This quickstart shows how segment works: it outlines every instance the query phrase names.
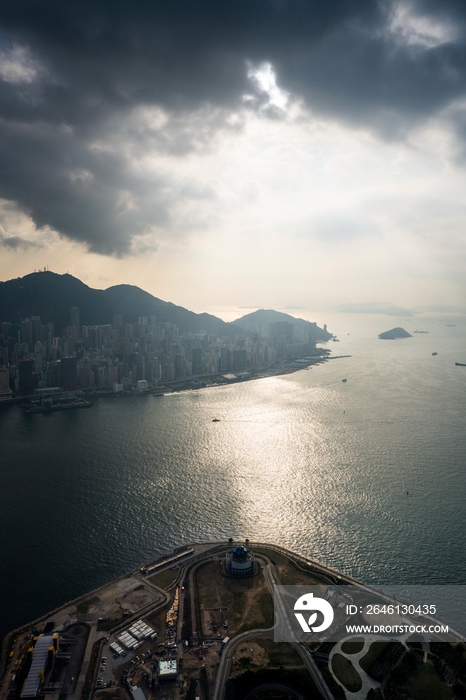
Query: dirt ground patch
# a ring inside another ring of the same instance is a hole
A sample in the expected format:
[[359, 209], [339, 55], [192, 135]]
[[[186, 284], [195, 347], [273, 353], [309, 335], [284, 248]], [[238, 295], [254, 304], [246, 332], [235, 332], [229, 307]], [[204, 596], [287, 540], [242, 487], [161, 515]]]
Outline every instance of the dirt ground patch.
[[152, 647], [157, 646], [166, 641], [166, 615], [171, 605], [171, 602], [165, 606], [161, 609], [154, 613], [148, 616], [143, 618], [157, 633], [157, 637]]
[[111, 687], [113, 688], [101, 689], [95, 691], [94, 696], [95, 700], [130, 700], [131, 696], [127, 693], [125, 689], [120, 687]]
[[155, 590], [135, 580], [123, 579], [109, 586], [99, 590], [99, 596], [95, 596], [81, 601], [76, 607], [76, 614], [85, 614], [95, 617], [99, 616], [104, 617], [116, 617], [126, 612], [134, 612], [152, 602], [155, 602], [159, 597]]
[[271, 637], [262, 638], [246, 641], [237, 648], [232, 660], [232, 668], [237, 672], [262, 668], [284, 667], [293, 668], [302, 668], [304, 667], [301, 657], [291, 644], [283, 643], [275, 643]]
[[[234, 578], [226, 577], [222, 572], [222, 562], [220, 560], [208, 563], [196, 570], [195, 579], [197, 604], [203, 636], [231, 636], [247, 630], [258, 628], [270, 628], [273, 624], [273, 601], [264, 578], [261, 572], [256, 575], [242, 578]], [[223, 627], [224, 619], [228, 619], [228, 628]], [[226, 608], [226, 610], [215, 610], [215, 608]]]
[[210, 683], [213, 683], [219, 662], [219, 651], [221, 647], [221, 643], [210, 643], [207, 645], [199, 646], [184, 653], [183, 658], [183, 678], [188, 688], [190, 679], [194, 677], [199, 677], [199, 672], [200, 666], [205, 666], [207, 677]]

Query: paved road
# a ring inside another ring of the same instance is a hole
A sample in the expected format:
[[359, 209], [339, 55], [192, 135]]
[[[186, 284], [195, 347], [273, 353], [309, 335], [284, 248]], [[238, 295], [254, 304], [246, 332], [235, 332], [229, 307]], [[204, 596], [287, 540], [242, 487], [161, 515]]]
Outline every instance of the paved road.
[[[309, 649], [304, 643], [301, 642], [292, 644], [300, 655], [314, 682], [325, 700], [334, 700], [333, 695], [325, 682]], [[278, 619], [275, 622], [282, 630], [288, 628], [291, 637], [293, 636], [289, 622], [281, 598], [277, 596], [275, 610]], [[263, 573], [273, 597], [273, 584], [280, 585], [280, 581], [276, 567], [269, 561], [263, 569]]]
[[213, 700], [223, 700], [225, 692], [225, 685], [230, 674], [232, 658], [237, 647], [245, 641], [258, 637], [271, 636], [273, 633], [273, 628], [262, 629], [245, 632], [239, 635], [224, 645], [219, 667], [214, 687]]
[[196, 616], [196, 604], [195, 595], [194, 578], [194, 574], [198, 568], [202, 566], [208, 562], [214, 561], [214, 557], [209, 557], [195, 564], [189, 571], [189, 588], [191, 604], [192, 632], [192, 637], [197, 637], [202, 635], [202, 629], [201, 631], [201, 635], [198, 634]]
[[91, 625], [91, 627], [88, 639], [84, 657], [74, 694], [68, 696], [69, 700], [77, 700], [81, 697], [84, 684], [94, 644], [100, 635], [97, 632], [97, 623]]
[[319, 669], [309, 649], [305, 644], [301, 642], [293, 645], [299, 653], [315, 684], [319, 691], [326, 700], [334, 700], [334, 697], [321, 674]]
[[[213, 696], [213, 700], [224, 700], [225, 686], [231, 670], [231, 661], [237, 646], [247, 640], [257, 637], [272, 635], [274, 627], [268, 629], [256, 630], [242, 633], [227, 643], [224, 647], [217, 674]], [[301, 657], [314, 682], [325, 700], [334, 700], [333, 696], [323, 678], [307, 646], [302, 643], [294, 643], [293, 645]], [[274, 584], [280, 585], [280, 580], [276, 568], [268, 558], [263, 555], [256, 555], [256, 559], [262, 566], [263, 574], [272, 596]], [[279, 602], [275, 609], [276, 617], [275, 624], [289, 625], [284, 608]]]

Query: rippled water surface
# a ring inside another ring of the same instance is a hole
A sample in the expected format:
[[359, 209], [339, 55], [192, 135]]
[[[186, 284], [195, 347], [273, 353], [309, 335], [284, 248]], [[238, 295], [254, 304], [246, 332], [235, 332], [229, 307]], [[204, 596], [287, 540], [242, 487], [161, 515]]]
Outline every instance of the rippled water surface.
[[[275, 541], [367, 581], [383, 583], [466, 583], [465, 535], [466, 463], [466, 367], [455, 367], [455, 361], [466, 362], [466, 317], [425, 316], [401, 321], [380, 316], [358, 317], [340, 315], [325, 319], [342, 342], [329, 344], [334, 355], [352, 354], [352, 358], [336, 359], [307, 371], [230, 386], [176, 394], [164, 397], [97, 398], [92, 409], [43, 415], [25, 415], [18, 406], [0, 410], [0, 541], [1, 633], [184, 542], [246, 536], [252, 540]], [[430, 331], [405, 340], [379, 341], [377, 334], [395, 325]]]

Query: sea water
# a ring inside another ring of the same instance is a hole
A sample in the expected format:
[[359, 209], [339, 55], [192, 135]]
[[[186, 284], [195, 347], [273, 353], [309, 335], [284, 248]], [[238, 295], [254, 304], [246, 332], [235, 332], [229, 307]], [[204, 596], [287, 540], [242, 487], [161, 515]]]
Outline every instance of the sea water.
[[[424, 315], [406, 319], [340, 314], [310, 320], [325, 321], [341, 342], [328, 342], [333, 355], [349, 355], [300, 372], [232, 385], [178, 393], [160, 398], [149, 396], [95, 398], [93, 408], [27, 416], [18, 405], [0, 408], [0, 577], [1, 599], [0, 634], [183, 543], [233, 538], [279, 543], [367, 582], [402, 584], [466, 583], [465, 524], [466, 474], [466, 367], [455, 366], [455, 361], [466, 362], [466, 316]], [[388, 342], [377, 339], [378, 333], [402, 325], [413, 337]]]

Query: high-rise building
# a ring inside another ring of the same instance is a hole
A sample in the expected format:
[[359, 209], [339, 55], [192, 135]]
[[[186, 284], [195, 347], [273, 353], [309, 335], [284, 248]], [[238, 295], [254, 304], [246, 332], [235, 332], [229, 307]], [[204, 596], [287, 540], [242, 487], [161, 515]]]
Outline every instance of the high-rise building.
[[24, 394], [31, 393], [37, 386], [36, 378], [33, 374], [33, 370], [34, 360], [29, 359], [27, 360], [20, 360], [18, 364], [19, 370], [19, 386], [20, 392]]
[[79, 308], [74, 306], [71, 310], [71, 326], [75, 326], [79, 327], [80, 323], [80, 317]]
[[0, 367], [0, 390], [10, 389], [9, 388], [9, 382], [10, 378], [9, 371], [6, 367]]
[[74, 357], [65, 357], [61, 359], [62, 386], [66, 390], [76, 390], [78, 387], [78, 382], [77, 359]]
[[202, 352], [202, 348], [193, 348], [192, 353], [192, 375], [203, 374]]

